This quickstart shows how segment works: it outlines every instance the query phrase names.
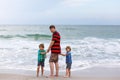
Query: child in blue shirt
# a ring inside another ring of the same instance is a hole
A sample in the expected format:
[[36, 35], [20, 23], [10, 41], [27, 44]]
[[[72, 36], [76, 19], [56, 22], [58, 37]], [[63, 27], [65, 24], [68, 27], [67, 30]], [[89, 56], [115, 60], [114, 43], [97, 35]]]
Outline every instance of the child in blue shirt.
[[71, 48], [72, 47], [68, 46], [66, 48], [66, 54], [62, 54], [60, 55], [66, 56], [66, 73], [65, 78], [67, 78], [71, 76], [71, 71], [72, 59], [71, 52]]
[[37, 74], [37, 78], [39, 75], [39, 70], [41, 66], [41, 75], [43, 75], [44, 71], [44, 64], [46, 56], [46, 51], [44, 49], [44, 44], [40, 44], [39, 46], [38, 55], [38, 61]]

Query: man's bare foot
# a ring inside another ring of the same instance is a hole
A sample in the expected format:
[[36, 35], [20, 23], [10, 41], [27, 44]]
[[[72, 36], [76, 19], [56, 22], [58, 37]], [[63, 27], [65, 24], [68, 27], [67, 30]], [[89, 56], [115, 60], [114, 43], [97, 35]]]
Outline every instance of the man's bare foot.
[[64, 76], [64, 78], [69, 78], [69, 76]]
[[53, 78], [55, 76], [52, 75], [48, 75], [50, 76], [46, 76], [46, 78]]
[[56, 77], [60, 77], [58, 75], [54, 75]]
[[37, 74], [36, 77], [39, 77]]

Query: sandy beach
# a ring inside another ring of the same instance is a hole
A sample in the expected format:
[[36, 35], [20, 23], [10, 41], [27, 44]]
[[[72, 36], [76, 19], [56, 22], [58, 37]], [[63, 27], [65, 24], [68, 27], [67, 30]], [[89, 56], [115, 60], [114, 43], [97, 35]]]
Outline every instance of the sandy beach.
[[17, 70], [5, 70], [1, 69], [0, 72], [1, 72], [0, 75], [0, 80], [62, 80], [60, 79], [65, 80], [120, 80], [120, 69], [119, 65], [118, 67], [108, 67], [96, 66], [94, 67], [82, 70], [72, 71], [72, 75], [71, 78], [65, 78], [63, 77], [65, 73], [64, 72], [60, 72], [60, 76], [57, 78], [46, 78], [46, 76], [50, 74], [49, 73], [48, 71], [45, 71], [45, 76], [42, 76], [41, 78], [41, 76], [37, 78], [36, 76], [36, 72], [34, 71]]

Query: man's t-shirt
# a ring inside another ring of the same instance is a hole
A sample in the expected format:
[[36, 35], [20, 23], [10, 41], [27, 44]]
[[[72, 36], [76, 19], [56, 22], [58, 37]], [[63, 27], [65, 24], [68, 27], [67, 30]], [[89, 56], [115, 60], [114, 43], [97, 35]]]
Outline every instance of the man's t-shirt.
[[61, 54], [60, 39], [61, 38], [60, 34], [56, 31], [55, 31], [52, 36], [52, 41], [54, 41], [54, 43], [52, 47], [51, 48], [51, 53], [54, 54]]
[[44, 62], [45, 60], [46, 54], [40, 54], [43, 52], [47, 52], [44, 50], [38, 50], [38, 62]]
[[67, 52], [66, 55], [66, 63], [72, 63], [72, 61], [71, 52]]

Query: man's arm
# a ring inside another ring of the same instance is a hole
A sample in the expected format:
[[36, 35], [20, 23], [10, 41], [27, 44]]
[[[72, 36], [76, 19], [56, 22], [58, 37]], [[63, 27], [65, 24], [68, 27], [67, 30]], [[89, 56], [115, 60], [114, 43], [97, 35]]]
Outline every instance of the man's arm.
[[60, 53], [62, 54], [59, 55], [66, 56], [67, 54]]
[[51, 42], [48, 48], [47, 53], [49, 52], [55, 41], [51, 41]]

